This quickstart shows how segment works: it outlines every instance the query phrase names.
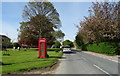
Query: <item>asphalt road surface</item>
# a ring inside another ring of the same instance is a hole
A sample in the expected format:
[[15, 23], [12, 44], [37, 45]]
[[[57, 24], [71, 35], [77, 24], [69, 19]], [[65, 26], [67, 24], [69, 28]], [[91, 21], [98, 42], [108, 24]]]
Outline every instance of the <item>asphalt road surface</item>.
[[[75, 50], [71, 50], [75, 52], [71, 53], [67, 53], [62, 56], [64, 57], [60, 59], [60, 63], [61, 62], [58, 68], [56, 69], [55, 74], [98, 74], [95, 76], [100, 75], [102, 75], [103, 74], [107, 76], [119, 76], [118, 73], [118, 63], [116, 62], [111, 61], [107, 59], [104, 59], [100, 57], [94, 56], [93, 55], [84, 53], [80, 51]], [[116, 74], [118, 75], [115, 75]]]

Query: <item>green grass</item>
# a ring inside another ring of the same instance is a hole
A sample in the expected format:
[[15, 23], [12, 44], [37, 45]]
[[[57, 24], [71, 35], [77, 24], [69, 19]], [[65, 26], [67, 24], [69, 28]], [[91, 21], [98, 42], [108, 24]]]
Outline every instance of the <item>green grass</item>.
[[62, 50], [61, 48], [49, 48], [46, 50], [58, 52]]
[[13, 72], [17, 72], [26, 71], [36, 68], [40, 69], [41, 68], [47, 67], [53, 65], [58, 59], [58, 58], [62, 56], [62, 52], [61, 51], [57, 53], [53, 51], [48, 51], [48, 55], [50, 56], [49, 58], [41, 59], [42, 58], [37, 58], [37, 54], [38, 52], [34, 50], [36, 49], [31, 50], [32, 49], [25, 51], [16, 51], [10, 50], [10, 53], [9, 51], [10, 56], [4, 55], [2, 55], [2, 63], [5, 65], [1, 66], [0, 67], [2, 67], [2, 72], [3, 74]]

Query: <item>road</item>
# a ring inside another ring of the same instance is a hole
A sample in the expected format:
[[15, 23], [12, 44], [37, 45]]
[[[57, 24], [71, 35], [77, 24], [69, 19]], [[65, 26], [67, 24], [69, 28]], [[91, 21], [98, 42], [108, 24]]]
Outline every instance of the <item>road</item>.
[[104, 59], [100, 57], [94, 56], [90, 54], [87, 54], [83, 52], [75, 50], [71, 50], [75, 52], [73, 53], [67, 53], [62, 56], [64, 57], [60, 59], [61, 62], [58, 68], [56, 69], [55, 74], [99, 74], [99, 75], [103, 74], [107, 76], [119, 76], [117, 75], [112, 75], [114, 74], [118, 74], [118, 63], [116, 62], [111, 61], [106, 59]]

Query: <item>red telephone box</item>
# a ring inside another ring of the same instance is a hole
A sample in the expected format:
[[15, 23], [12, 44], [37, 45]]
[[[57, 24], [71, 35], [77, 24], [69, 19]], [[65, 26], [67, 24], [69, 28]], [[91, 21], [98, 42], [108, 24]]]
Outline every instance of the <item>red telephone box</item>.
[[46, 58], [47, 54], [47, 44], [46, 39], [39, 39], [38, 42], [38, 58]]

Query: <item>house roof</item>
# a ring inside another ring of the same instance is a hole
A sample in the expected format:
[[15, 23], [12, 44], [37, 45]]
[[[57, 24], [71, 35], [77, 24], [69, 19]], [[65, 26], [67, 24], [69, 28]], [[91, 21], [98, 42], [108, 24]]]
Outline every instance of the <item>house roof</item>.
[[3, 37], [7, 38], [11, 40], [10, 38], [4, 35], [0, 35], [0, 37]]

